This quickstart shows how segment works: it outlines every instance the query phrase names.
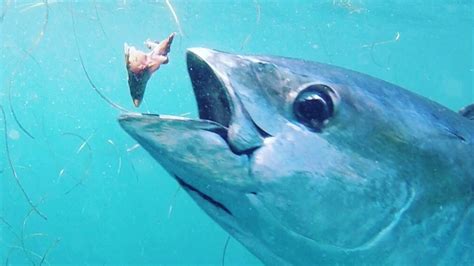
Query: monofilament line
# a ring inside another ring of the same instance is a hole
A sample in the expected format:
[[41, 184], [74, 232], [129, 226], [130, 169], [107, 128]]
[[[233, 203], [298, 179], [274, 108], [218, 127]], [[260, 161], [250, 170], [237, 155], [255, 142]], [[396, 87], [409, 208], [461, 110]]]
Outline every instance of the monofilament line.
[[47, 217], [37, 209], [37, 208], [33, 203], [23, 186], [20, 180], [12, 161], [10, 154], [8, 137], [7, 133], [8, 129], [6, 121], [6, 117], [4, 109], [2, 105], [0, 105], [0, 110], [2, 114], [4, 127], [5, 132], [4, 133], [5, 148], [7, 157], [7, 160], [13, 176], [17, 184], [28, 203], [34, 212], [38, 214], [39, 216], [45, 220], [47, 220]]

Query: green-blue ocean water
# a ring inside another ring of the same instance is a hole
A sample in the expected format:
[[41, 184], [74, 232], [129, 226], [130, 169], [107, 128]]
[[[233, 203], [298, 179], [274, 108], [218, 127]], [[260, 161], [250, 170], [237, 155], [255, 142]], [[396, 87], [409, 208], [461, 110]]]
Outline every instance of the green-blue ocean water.
[[[362, 72], [396, 84], [429, 98], [455, 110], [474, 102], [473, 65], [474, 18], [472, 1], [331, 0], [309, 1], [168, 1], [177, 15], [179, 25], [166, 1], [25, 1], [3, 0], [0, 7], [1, 75], [0, 103], [5, 110], [7, 127], [0, 128], [0, 264], [221, 264], [223, 249], [227, 234], [194, 203], [170, 176], [120, 128], [116, 120], [120, 112], [108, 105], [93, 89], [82, 67], [79, 56], [80, 51], [86, 71], [97, 88], [110, 99], [130, 110], [197, 117], [197, 110], [185, 63], [185, 48], [200, 46], [238, 53], [279, 55], [334, 64]], [[144, 49], [143, 41], [149, 38], [161, 40], [174, 31], [178, 33], [171, 49], [169, 64], [161, 68], [149, 81], [144, 103], [136, 110], [129, 95], [123, 50], [124, 42]], [[225, 258], [226, 264], [261, 264], [258, 260], [236, 241], [231, 239]], [[17, 182], [18, 180], [34, 205], [46, 216], [47, 221], [33, 211]], [[17, 173], [17, 181], [10, 167], [4, 138], [6, 133], [11, 161]], [[21, 124], [34, 138], [27, 136], [15, 121], [10, 105]]]

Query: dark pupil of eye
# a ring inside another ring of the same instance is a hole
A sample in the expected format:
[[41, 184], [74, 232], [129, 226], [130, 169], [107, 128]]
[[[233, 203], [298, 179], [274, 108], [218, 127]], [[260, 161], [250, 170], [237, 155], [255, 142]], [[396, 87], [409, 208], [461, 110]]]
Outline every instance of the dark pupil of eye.
[[306, 99], [302, 99], [299, 103], [297, 108], [298, 112], [299, 117], [300, 116], [309, 122], [322, 122], [329, 117], [329, 111], [326, 102], [322, 98], [318, 97], [307, 97]]

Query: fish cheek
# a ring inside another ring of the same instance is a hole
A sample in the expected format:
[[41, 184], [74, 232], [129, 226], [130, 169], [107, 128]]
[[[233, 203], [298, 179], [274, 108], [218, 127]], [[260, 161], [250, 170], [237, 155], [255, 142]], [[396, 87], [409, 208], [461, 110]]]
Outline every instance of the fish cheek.
[[342, 153], [323, 139], [305, 139], [292, 136], [287, 136], [280, 139], [276, 139], [267, 147], [258, 151], [255, 156], [254, 175], [261, 182], [259, 196], [266, 208], [284, 228], [314, 241], [314, 244], [341, 249], [354, 250], [367, 247], [380, 240], [379, 235], [385, 231], [394, 227], [402, 217], [404, 212], [410, 205], [414, 195], [407, 183], [398, 181], [396, 173], [383, 171], [384, 167], [375, 166], [370, 160]]

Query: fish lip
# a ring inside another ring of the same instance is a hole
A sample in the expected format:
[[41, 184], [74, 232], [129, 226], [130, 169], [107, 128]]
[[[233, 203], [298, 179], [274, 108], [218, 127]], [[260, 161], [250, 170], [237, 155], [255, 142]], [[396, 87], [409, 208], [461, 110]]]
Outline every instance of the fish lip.
[[218, 135], [228, 143], [228, 129], [215, 121], [203, 119], [197, 119], [180, 116], [148, 113], [144, 113], [130, 112], [128, 113], [123, 113], [119, 115], [118, 120], [119, 123], [124, 130], [129, 133], [136, 131], [136, 125], [149, 123], [153, 125], [157, 123], [165, 123], [173, 121], [176, 122], [185, 122], [192, 125], [189, 126], [189, 130], [197, 129], [205, 131], [212, 132]]

